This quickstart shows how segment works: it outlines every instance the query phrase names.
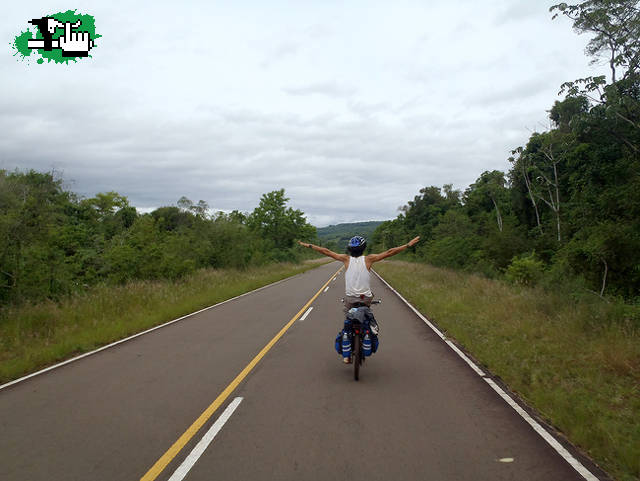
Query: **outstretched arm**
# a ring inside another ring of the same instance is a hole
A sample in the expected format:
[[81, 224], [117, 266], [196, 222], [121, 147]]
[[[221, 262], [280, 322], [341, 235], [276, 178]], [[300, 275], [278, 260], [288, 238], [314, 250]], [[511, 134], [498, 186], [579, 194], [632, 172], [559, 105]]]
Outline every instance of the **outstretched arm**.
[[418, 236], [404, 245], [392, 248], [382, 253], [368, 255], [366, 258], [366, 262], [368, 269], [374, 263], [397, 254], [402, 251], [414, 245], [419, 241], [420, 237]]
[[338, 254], [326, 248], [308, 243], [304, 243], [300, 241], [297, 242], [301, 245], [306, 248], [310, 248], [324, 255], [345, 263], [348, 261], [348, 256], [345, 254]]

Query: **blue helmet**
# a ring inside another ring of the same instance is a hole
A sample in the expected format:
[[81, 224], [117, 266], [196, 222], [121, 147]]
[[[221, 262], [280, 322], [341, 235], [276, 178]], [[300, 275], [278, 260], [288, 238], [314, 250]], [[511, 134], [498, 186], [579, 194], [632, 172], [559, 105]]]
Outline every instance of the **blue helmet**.
[[349, 253], [355, 257], [361, 255], [364, 251], [366, 247], [366, 239], [361, 236], [353, 236], [349, 241], [348, 245], [348, 249]]

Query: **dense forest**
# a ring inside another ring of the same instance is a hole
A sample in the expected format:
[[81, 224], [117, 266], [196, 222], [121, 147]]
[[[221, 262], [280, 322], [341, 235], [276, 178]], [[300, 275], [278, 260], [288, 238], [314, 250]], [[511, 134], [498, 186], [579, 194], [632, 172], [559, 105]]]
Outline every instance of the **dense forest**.
[[601, 296], [614, 295], [637, 301], [640, 297], [640, 71], [640, 15], [637, 1], [589, 0], [577, 5], [558, 4], [550, 8], [555, 18], [565, 16], [572, 20], [575, 32], [592, 35], [585, 51], [594, 62], [604, 59], [610, 71], [610, 80], [603, 76], [583, 78], [561, 85], [562, 100], [556, 101], [548, 111], [552, 126], [548, 131], [532, 133], [525, 146], [513, 148], [509, 172], [486, 171], [462, 193], [450, 185], [425, 187], [404, 206], [396, 219], [382, 224], [372, 237], [376, 248], [382, 249], [399, 244], [418, 234], [424, 239], [414, 253], [417, 258], [438, 266], [458, 268], [493, 276], [502, 275], [521, 283], [575, 283], [578, 288], [587, 289]]
[[315, 238], [315, 228], [309, 224], [301, 211], [287, 206], [288, 199], [283, 189], [264, 194], [258, 206], [250, 213], [236, 212], [211, 214], [205, 201], [194, 203], [184, 196], [173, 206], [161, 207], [147, 214], [139, 214], [125, 197], [115, 192], [99, 193], [94, 198], [83, 199], [62, 187], [62, 180], [52, 173], [0, 171], [0, 297], [0, 303], [13, 303], [26, 300], [53, 299], [98, 283], [119, 284], [135, 279], [174, 279], [204, 267], [244, 267], [276, 261], [300, 259], [307, 252], [294, 245], [295, 238]]

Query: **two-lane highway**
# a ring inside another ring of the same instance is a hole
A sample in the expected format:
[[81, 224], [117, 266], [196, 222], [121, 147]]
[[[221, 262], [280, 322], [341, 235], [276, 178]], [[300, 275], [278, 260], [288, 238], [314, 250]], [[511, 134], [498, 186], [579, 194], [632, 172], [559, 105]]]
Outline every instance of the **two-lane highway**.
[[[414, 313], [376, 278], [373, 283], [375, 293], [384, 303], [374, 307], [381, 328], [379, 352], [365, 362], [359, 383], [353, 380], [352, 366], [343, 365], [332, 344], [342, 323], [343, 274], [323, 288], [341, 266], [331, 263], [203, 312], [78, 361], [0, 390], [0, 480], [151, 480], [309, 479], [558, 480], [584, 479], [528, 425]], [[225, 392], [224, 399], [199, 430], [189, 433], [190, 426]], [[217, 433], [207, 448], [193, 451], [206, 433]], [[291, 325], [266, 353], [257, 356], [291, 320]], [[244, 369], [245, 375], [236, 387], [230, 385]], [[235, 407], [223, 424], [220, 416]], [[182, 465], [192, 451], [191, 466]], [[249, 372], [246, 367], [254, 360], [257, 364]]]

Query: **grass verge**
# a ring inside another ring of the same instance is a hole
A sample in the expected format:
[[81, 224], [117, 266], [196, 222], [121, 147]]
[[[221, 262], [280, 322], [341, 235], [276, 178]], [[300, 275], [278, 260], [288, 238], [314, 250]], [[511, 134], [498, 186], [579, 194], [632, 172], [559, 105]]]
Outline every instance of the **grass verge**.
[[640, 308], [619, 303], [606, 303], [595, 296], [578, 298], [559, 293], [550, 293], [539, 289], [521, 288], [469, 274], [440, 269], [423, 264], [390, 261], [378, 264], [375, 270], [414, 305], [467, 350], [543, 416], [617, 479], [627, 481], [640, 480]]
[[17, 307], [6, 307], [0, 311], [0, 384], [7, 382], [55, 363], [94, 349], [144, 330], [290, 276], [318, 267], [319, 262], [306, 262], [302, 264], [277, 264], [244, 270], [218, 269], [205, 269], [177, 281], [135, 281], [122, 286], [99, 286], [57, 302], [45, 302]]

